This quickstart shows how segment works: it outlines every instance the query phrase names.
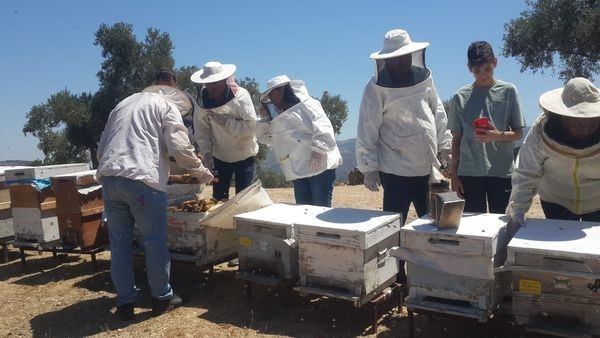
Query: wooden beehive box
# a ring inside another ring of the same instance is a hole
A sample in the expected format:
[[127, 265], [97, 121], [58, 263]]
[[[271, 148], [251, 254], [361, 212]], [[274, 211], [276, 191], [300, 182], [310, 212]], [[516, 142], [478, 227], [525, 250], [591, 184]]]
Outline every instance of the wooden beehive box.
[[589, 336], [600, 335], [600, 223], [544, 219], [528, 219], [515, 235], [508, 245], [507, 267], [512, 270], [513, 312], [517, 324], [526, 324], [528, 330], [572, 337], [576, 335]]
[[330, 208], [319, 214], [304, 218], [297, 222], [298, 232], [300, 286], [295, 289], [301, 292], [325, 295], [353, 301], [358, 306], [363, 305], [375, 296], [377, 292], [394, 283], [398, 267], [396, 259], [389, 256], [390, 249], [399, 244], [400, 214], [371, 210], [343, 208]]
[[102, 217], [104, 206], [102, 195], [102, 188], [95, 178], [96, 170], [88, 170], [80, 172], [59, 175], [51, 177], [52, 186], [55, 192], [56, 204], [56, 212], [58, 220], [61, 240], [64, 246], [80, 247], [83, 249], [88, 249], [97, 248], [108, 244], [108, 233], [107, 229], [102, 222]]
[[14, 238], [14, 229], [12, 216], [12, 212], [10, 200], [10, 192], [9, 188], [6, 184], [5, 174], [5, 170], [10, 169], [15, 169], [20, 167], [0, 167], [0, 240], [8, 240]]
[[503, 263], [498, 261], [503, 255], [507, 241], [506, 228], [508, 217], [500, 214], [464, 214], [461, 220], [459, 228], [440, 229], [427, 217], [420, 218], [404, 226], [400, 231], [400, 247], [413, 253], [413, 258], [406, 265], [409, 288], [407, 303], [408, 309], [421, 309], [475, 318], [483, 322], [487, 320], [495, 310], [505, 293], [503, 276], [495, 277], [494, 266]]
[[296, 229], [294, 223], [299, 222], [306, 217], [312, 217], [327, 210], [328, 208], [308, 205], [297, 205], [277, 203], [251, 212], [239, 214], [234, 217], [239, 241], [238, 253], [239, 265], [238, 278], [269, 284], [276, 284], [288, 281], [294, 281], [298, 279], [298, 249]]
[[[80, 171], [88, 169], [88, 165], [84, 163], [70, 164], [33, 167], [27, 167], [5, 170], [6, 181], [10, 181], [10, 194], [16, 242], [29, 242], [41, 244], [52, 244], [59, 243], [60, 237], [58, 222], [56, 215], [56, 204], [54, 191], [50, 185], [46, 185], [50, 176]], [[35, 184], [38, 182], [47, 181], [43, 184]]]

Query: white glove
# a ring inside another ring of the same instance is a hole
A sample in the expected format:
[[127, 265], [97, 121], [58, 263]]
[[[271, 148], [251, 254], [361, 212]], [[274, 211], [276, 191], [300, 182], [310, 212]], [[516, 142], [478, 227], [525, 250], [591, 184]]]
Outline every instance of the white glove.
[[314, 151], [312, 151], [310, 160], [309, 161], [309, 165], [311, 172], [315, 172], [319, 170], [321, 166], [321, 160], [323, 155], [321, 153]]
[[375, 191], [373, 192], [379, 191], [379, 186], [381, 186], [380, 175], [379, 171], [371, 171], [373, 172], [368, 172], [364, 173], [364, 183], [365, 187], [371, 191]]
[[451, 149], [442, 149], [440, 153], [440, 162], [442, 167], [447, 168], [452, 162], [452, 154]]
[[214, 160], [211, 153], [206, 153], [201, 159], [204, 166], [209, 169], [212, 170], [214, 170]]
[[199, 171], [195, 172], [194, 171], [194, 176], [197, 178], [200, 183], [210, 183], [213, 181], [214, 177], [210, 171], [210, 170], [204, 167], [202, 167]]

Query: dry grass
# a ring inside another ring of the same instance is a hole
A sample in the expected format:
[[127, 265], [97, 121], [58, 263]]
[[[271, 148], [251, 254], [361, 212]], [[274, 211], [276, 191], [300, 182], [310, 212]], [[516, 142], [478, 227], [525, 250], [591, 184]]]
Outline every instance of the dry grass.
[[[11, 248], [8, 262], [0, 265], [0, 337], [71, 337], [90, 336], [113, 337], [237, 337], [274, 336], [353, 336], [372, 335], [373, 309], [370, 305], [360, 309], [354, 308], [349, 302], [310, 296], [302, 297], [288, 288], [269, 288], [258, 285], [253, 287], [253, 301], [248, 303], [243, 282], [234, 278], [235, 271], [224, 264], [217, 266], [212, 279], [208, 279], [208, 274], [192, 264], [174, 262], [172, 268], [172, 283], [175, 289], [186, 301], [183, 307], [156, 318], [150, 316], [150, 302], [141, 258], [136, 259], [136, 279], [141, 290], [134, 323], [124, 323], [114, 319], [114, 296], [110, 278], [110, 254], [105, 252], [98, 255], [99, 272], [93, 272], [89, 256], [70, 255], [56, 259], [48, 253], [27, 252], [27, 267], [22, 268], [17, 250]], [[483, 325], [470, 319], [417, 316], [415, 323], [416, 337], [512, 337], [523, 335], [522, 329], [515, 327], [505, 318], [496, 318]], [[362, 186], [339, 186], [334, 189], [334, 206], [380, 209], [382, 204], [382, 193], [371, 193]], [[406, 336], [408, 322], [405, 311], [397, 312], [389, 302], [381, 307], [377, 336]], [[276, 202], [293, 202], [292, 189], [269, 189], [268, 194]], [[539, 216], [539, 204], [535, 204], [530, 215]], [[408, 217], [409, 222], [415, 217], [412, 211]]]

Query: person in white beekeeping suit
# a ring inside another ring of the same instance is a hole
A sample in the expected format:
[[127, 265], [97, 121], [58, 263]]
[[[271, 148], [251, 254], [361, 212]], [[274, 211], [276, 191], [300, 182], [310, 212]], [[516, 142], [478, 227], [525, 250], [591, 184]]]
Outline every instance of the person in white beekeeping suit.
[[[406, 30], [397, 29], [386, 32], [382, 49], [369, 55], [375, 60], [376, 71], [365, 87], [360, 107], [356, 146], [357, 167], [364, 175], [364, 184], [370, 191], [378, 191], [380, 184], [384, 190], [383, 211], [400, 212], [404, 223], [411, 203], [413, 203], [419, 217], [427, 214], [427, 203], [429, 176], [434, 168], [449, 163], [452, 138], [450, 131], [446, 129], [447, 116], [432, 79], [431, 72], [425, 65], [425, 50], [429, 43], [425, 42], [412, 42]], [[398, 282], [403, 282], [405, 278], [402, 267]], [[438, 152], [441, 153], [441, 164], [438, 158]]]
[[260, 141], [272, 147], [280, 167], [287, 181], [292, 181], [294, 185], [294, 192], [296, 203], [330, 207], [332, 201], [333, 185], [336, 177], [335, 168], [342, 164], [342, 158], [335, 139], [333, 127], [320, 102], [309, 95], [304, 82], [299, 80], [291, 80], [285, 75], [280, 75], [269, 80], [267, 84], [267, 90], [260, 95], [260, 101], [263, 106], [257, 135]]
[[232, 64], [223, 64], [213, 61], [205, 64], [202, 69], [191, 75], [191, 81], [199, 84], [197, 99], [200, 109], [194, 116], [194, 131], [200, 157], [215, 174], [219, 178], [213, 185], [213, 198], [220, 200], [229, 199], [229, 189], [232, 178], [235, 174], [235, 189], [237, 194], [251, 184], [254, 176], [255, 156], [259, 150], [255, 135], [257, 118], [254, 106], [249, 92], [235, 83], [233, 76], [236, 70], [236, 66]]
[[129, 96], [123, 100], [111, 111], [100, 140], [97, 152], [98, 166], [96, 176], [101, 183], [109, 234], [111, 254], [111, 277], [116, 290], [116, 316], [124, 321], [134, 319], [134, 309], [138, 291], [135, 284], [132, 261], [132, 251], [134, 224], [138, 226], [142, 236], [146, 261], [146, 272], [152, 298], [152, 314], [158, 315], [181, 305], [182, 299], [174, 293], [169, 281], [170, 275], [170, 255], [167, 243], [167, 184], [169, 173], [169, 156], [173, 157], [178, 164], [202, 183], [210, 183], [214, 177], [196, 155], [181, 117], [192, 106], [190, 101], [173, 99], [181, 95], [165, 95], [150, 91], [143, 91]]
[[593, 222], [600, 222], [600, 91], [592, 82], [585, 78], [573, 78], [567, 82], [564, 88], [559, 88], [546, 92], [540, 96], [539, 102], [542, 112], [533, 125], [522, 145], [517, 158], [515, 169], [512, 174], [512, 189], [506, 213], [511, 216], [512, 232], [524, 223], [526, 213], [531, 206], [533, 197], [538, 193], [544, 214], [549, 219], [579, 220]]

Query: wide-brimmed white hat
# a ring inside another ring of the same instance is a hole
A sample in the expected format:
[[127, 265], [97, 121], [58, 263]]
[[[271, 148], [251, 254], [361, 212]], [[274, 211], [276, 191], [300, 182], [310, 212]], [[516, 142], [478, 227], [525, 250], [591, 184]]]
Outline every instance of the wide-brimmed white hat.
[[235, 73], [236, 69], [236, 66], [232, 64], [221, 64], [220, 62], [212, 61], [206, 63], [201, 70], [196, 72], [191, 75], [191, 81], [197, 83], [210, 83], [220, 81], [226, 79]]
[[265, 103], [269, 101], [268, 95], [269, 95], [272, 90], [278, 87], [280, 87], [291, 82], [290, 78], [286, 75], [282, 75], [271, 78], [267, 83], [267, 90], [262, 93], [259, 97], [260, 102]]
[[399, 56], [413, 53], [413, 52], [424, 49], [429, 46], [429, 42], [413, 42], [410, 38], [409, 34], [404, 30], [400, 29], [396, 29], [389, 31], [385, 34], [384, 39], [383, 48], [379, 51], [375, 52], [370, 55], [370, 58], [375, 59], [385, 59]]
[[591, 118], [600, 117], [600, 93], [598, 89], [592, 82], [585, 78], [579, 78], [570, 79], [563, 88], [559, 88], [546, 92], [540, 96], [539, 103], [544, 110], [561, 115], [566, 116], [580, 118]]

